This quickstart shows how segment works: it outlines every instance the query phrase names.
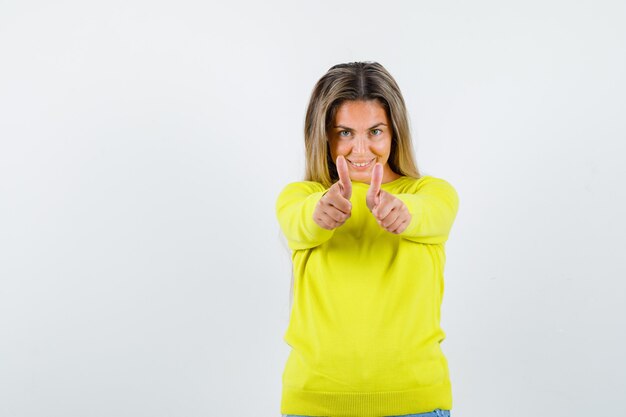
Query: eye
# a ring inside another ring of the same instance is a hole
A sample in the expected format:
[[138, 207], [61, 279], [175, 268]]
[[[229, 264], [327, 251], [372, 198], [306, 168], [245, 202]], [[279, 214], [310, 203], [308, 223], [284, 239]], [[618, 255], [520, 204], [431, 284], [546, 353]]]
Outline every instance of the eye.
[[381, 133], [382, 135], [382, 130], [380, 129], [372, 129], [371, 133], [376, 136], [380, 135]]
[[339, 132], [339, 136], [342, 137], [348, 137], [350, 133], [350, 132], [346, 130], [343, 130]]

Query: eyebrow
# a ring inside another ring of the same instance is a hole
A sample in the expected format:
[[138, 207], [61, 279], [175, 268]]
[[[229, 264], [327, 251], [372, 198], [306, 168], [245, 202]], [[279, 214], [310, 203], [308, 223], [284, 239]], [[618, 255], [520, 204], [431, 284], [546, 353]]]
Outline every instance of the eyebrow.
[[[341, 125], [337, 125], [333, 127], [336, 128], [340, 128], [346, 130], [355, 130], [351, 128]], [[381, 122], [367, 129], [373, 129], [379, 126], [383, 125], [384, 126], [388, 126], [384, 123]]]

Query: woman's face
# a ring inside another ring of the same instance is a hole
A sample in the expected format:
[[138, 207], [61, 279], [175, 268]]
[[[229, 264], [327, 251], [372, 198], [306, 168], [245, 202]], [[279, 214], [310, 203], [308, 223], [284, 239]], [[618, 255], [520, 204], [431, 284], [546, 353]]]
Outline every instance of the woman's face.
[[387, 162], [391, 151], [392, 129], [384, 108], [377, 100], [358, 101], [352, 100], [343, 102], [338, 108], [329, 133], [331, 155], [334, 162], [339, 155], [343, 155], [347, 162], [351, 180], [370, 184], [372, 170], [376, 163], [381, 163], [383, 167], [383, 184], [396, 179], [401, 176], [392, 171]]

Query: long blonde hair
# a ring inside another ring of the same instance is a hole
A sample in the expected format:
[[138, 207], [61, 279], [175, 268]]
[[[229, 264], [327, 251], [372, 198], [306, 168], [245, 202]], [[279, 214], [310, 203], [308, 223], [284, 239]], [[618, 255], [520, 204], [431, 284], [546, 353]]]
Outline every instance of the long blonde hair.
[[329, 188], [338, 178], [335, 164], [331, 156], [328, 138], [329, 129], [334, 120], [337, 109], [345, 100], [376, 100], [384, 107], [392, 126], [392, 143], [388, 164], [395, 173], [415, 178], [421, 177], [416, 165], [414, 157], [406, 107], [400, 90], [395, 80], [383, 66], [376, 62], [353, 62], [334, 65], [316, 84], [312, 92], [306, 113], [304, 130], [306, 154], [305, 173], [305, 180], [318, 182]]

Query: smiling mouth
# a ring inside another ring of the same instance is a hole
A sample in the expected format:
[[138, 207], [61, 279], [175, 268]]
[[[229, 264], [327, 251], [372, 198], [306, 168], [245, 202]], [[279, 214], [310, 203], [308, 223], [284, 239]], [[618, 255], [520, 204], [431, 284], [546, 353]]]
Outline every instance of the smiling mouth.
[[374, 158], [369, 161], [363, 162], [356, 163], [358, 162], [354, 162], [348, 159], [347, 160], [353, 167], [361, 169], [369, 167], [376, 159], [377, 158]]

